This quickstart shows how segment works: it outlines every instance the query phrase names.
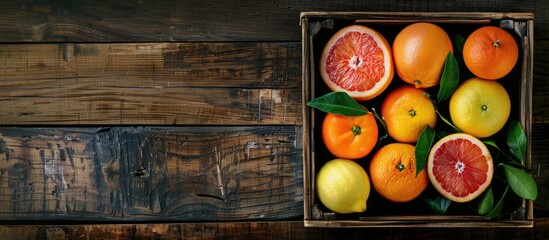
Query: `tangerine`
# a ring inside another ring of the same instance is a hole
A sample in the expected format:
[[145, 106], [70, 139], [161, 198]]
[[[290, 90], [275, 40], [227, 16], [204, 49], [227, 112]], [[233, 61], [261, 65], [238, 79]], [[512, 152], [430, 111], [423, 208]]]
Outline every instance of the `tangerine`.
[[381, 107], [381, 115], [387, 126], [388, 134], [394, 139], [399, 142], [410, 143], [416, 142], [419, 136], [427, 124], [432, 128], [436, 127], [437, 117], [433, 103], [431, 101], [426, 94], [426, 90], [416, 88], [410, 85], [404, 85], [390, 92], [383, 101]]
[[517, 43], [511, 34], [500, 28], [492, 26], [486, 26], [478, 29], [468, 36], [463, 47], [463, 57], [466, 67], [476, 76], [483, 79], [496, 80], [502, 78], [510, 72], [518, 61], [518, 56], [519, 52]]
[[429, 182], [425, 168], [416, 176], [416, 167], [415, 148], [412, 144], [398, 143], [391, 143], [384, 146], [376, 152], [371, 161], [369, 169], [372, 184], [374, 188], [380, 195], [389, 200], [395, 202], [407, 202], [412, 200], [419, 196], [425, 189]]
[[361, 25], [351, 25], [340, 30], [335, 34], [331, 38], [325, 46], [321, 55], [320, 64], [320, 73], [322, 78], [328, 87], [333, 91], [339, 91], [346, 92], [355, 99], [360, 100], [369, 100], [381, 94], [388, 86], [392, 80], [394, 72], [391, 49], [385, 38], [375, 30]]
[[325, 117], [322, 126], [322, 135], [323, 141], [328, 150], [334, 155], [339, 158], [352, 159], [356, 159], [364, 157], [369, 154], [377, 143], [378, 133], [378, 127], [374, 116], [370, 113], [359, 116], [347, 116], [339, 114], [328, 113]]
[[400, 31], [396, 37], [392, 46], [394, 63], [397, 74], [402, 80], [419, 88], [428, 88], [439, 84], [446, 58], [449, 52], [453, 53], [452, 43], [446, 32], [441, 28], [435, 24], [422, 22], [409, 25]]

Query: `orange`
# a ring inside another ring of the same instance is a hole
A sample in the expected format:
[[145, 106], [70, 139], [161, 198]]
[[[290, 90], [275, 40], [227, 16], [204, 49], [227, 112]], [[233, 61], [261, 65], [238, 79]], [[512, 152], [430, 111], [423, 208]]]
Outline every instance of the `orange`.
[[423, 192], [428, 185], [429, 181], [425, 170], [422, 170], [416, 177], [416, 167], [415, 148], [412, 144], [398, 143], [391, 143], [386, 145], [376, 152], [371, 161], [369, 171], [372, 185], [377, 192], [382, 196], [387, 199], [394, 202], [407, 202], [413, 200]]
[[325, 46], [322, 53], [320, 61], [320, 73], [322, 78], [328, 87], [333, 91], [339, 91], [346, 92], [352, 97], [357, 100], [368, 100], [377, 96], [385, 90], [392, 80], [394, 72], [390, 46], [384, 37], [376, 31], [367, 27], [359, 25], [351, 25], [340, 30], [335, 34], [331, 38]]
[[486, 190], [492, 180], [494, 168], [493, 167], [493, 161], [489, 151], [485, 145], [475, 137], [465, 133], [456, 133], [447, 136], [438, 141], [431, 149], [428, 157], [427, 168], [430, 181], [437, 191], [446, 198], [455, 202], [467, 202], [473, 200]]
[[475, 75], [480, 78], [492, 80], [496, 80], [501, 78], [508, 74], [513, 68], [517, 62], [519, 53], [518, 46], [513, 36], [506, 31], [500, 28], [492, 26], [486, 26], [478, 29], [468, 36], [463, 47], [463, 56], [464, 62], [468, 69]]
[[413, 85], [418, 88], [426, 88], [438, 85], [443, 71], [445, 60], [449, 52], [453, 52], [452, 42], [446, 32], [441, 28], [431, 23], [414, 23], [401, 30], [396, 37], [393, 43], [393, 58], [396, 72], [401, 79], [406, 82]]
[[483, 138], [491, 136], [501, 130], [505, 125], [510, 115], [511, 107], [510, 97], [504, 87], [496, 81], [486, 80], [474, 77], [461, 83], [451, 95], [449, 105], [450, 116], [452, 121], [457, 128], [476, 137]]
[[370, 113], [360, 116], [347, 116], [338, 114], [328, 113], [324, 119], [322, 127], [322, 135], [323, 141], [328, 150], [335, 156], [339, 158], [350, 159], [356, 159], [364, 157], [369, 154], [377, 143], [378, 133], [378, 129], [376, 121], [373, 115]]
[[424, 89], [418, 89], [410, 85], [404, 85], [390, 92], [381, 104], [381, 115], [386, 123], [389, 136], [399, 142], [410, 143], [416, 142], [419, 136], [424, 129], [427, 124], [432, 128], [436, 127], [437, 117], [433, 103], [431, 101], [425, 94], [426, 93]]

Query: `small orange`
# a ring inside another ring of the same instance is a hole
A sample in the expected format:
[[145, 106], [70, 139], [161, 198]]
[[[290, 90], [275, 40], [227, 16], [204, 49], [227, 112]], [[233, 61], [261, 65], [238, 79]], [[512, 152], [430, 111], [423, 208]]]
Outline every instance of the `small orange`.
[[322, 135], [323, 141], [328, 150], [334, 155], [339, 158], [350, 159], [356, 159], [364, 157], [369, 154], [377, 143], [378, 133], [378, 129], [376, 121], [374, 117], [371, 113], [359, 116], [347, 116], [338, 114], [328, 113], [324, 119], [322, 127]]
[[453, 52], [452, 42], [447, 34], [443, 29], [432, 23], [415, 23], [406, 27], [400, 31], [394, 40], [392, 47], [393, 53], [393, 60], [395, 65], [395, 69], [398, 75], [402, 80], [419, 88], [428, 88], [439, 84], [446, 58], [449, 52]]
[[466, 40], [463, 47], [463, 54], [464, 62], [468, 69], [475, 75], [480, 78], [492, 80], [496, 80], [502, 78], [510, 72], [518, 61], [518, 46], [513, 36], [506, 31], [500, 28], [492, 26], [485, 26], [474, 31]]
[[369, 170], [372, 184], [374, 188], [380, 195], [389, 200], [395, 202], [407, 202], [412, 200], [419, 196], [425, 189], [428, 186], [429, 180], [427, 173], [424, 168], [416, 177], [416, 167], [415, 148], [412, 144], [398, 143], [391, 143], [386, 145], [376, 152], [371, 161]]
[[430, 99], [425, 95], [426, 91], [422, 89], [417, 89], [410, 85], [404, 85], [390, 92], [384, 100], [381, 106], [381, 115], [387, 126], [389, 136], [399, 142], [412, 143], [416, 142], [419, 136], [424, 129], [427, 124], [432, 128], [436, 127], [437, 117], [434, 106]]

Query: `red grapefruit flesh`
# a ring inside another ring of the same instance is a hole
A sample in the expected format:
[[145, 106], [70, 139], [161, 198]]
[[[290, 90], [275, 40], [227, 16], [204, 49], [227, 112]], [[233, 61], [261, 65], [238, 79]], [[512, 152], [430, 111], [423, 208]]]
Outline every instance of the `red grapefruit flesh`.
[[432, 148], [429, 155], [427, 166], [429, 179], [437, 191], [446, 198], [455, 202], [467, 202], [472, 200], [479, 196], [491, 183], [493, 175], [493, 161], [489, 151], [485, 145], [479, 140], [471, 135], [463, 133], [455, 133], [447, 136], [438, 141]]
[[391, 49], [385, 38], [376, 31], [367, 27], [359, 25], [351, 25], [340, 30], [335, 34], [332, 37], [325, 46], [320, 59], [320, 71], [322, 79], [332, 91], [339, 91], [346, 92], [352, 97], [357, 100], [369, 100], [379, 95], [385, 90], [392, 80], [394, 72]]

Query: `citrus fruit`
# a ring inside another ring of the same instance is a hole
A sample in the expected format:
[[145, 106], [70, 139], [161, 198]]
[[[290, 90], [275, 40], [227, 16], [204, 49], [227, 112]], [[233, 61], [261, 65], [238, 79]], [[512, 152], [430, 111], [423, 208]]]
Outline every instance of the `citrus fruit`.
[[371, 152], [377, 142], [378, 133], [378, 129], [376, 121], [373, 115], [370, 113], [360, 116], [347, 116], [339, 114], [328, 113], [325, 117], [322, 126], [322, 135], [323, 141], [328, 150], [334, 155], [339, 158], [352, 159], [362, 158]]
[[468, 36], [463, 47], [463, 57], [466, 67], [476, 76], [483, 79], [496, 80], [501, 78], [508, 74], [513, 68], [517, 62], [519, 52], [517, 43], [511, 34], [500, 28], [492, 26], [486, 26], [478, 29]]
[[510, 98], [504, 87], [496, 81], [486, 80], [474, 77], [461, 83], [450, 97], [449, 108], [451, 119], [455, 126], [464, 132], [479, 138], [483, 138], [491, 136], [503, 128], [510, 114], [511, 105], [510, 104]]
[[494, 171], [492, 158], [488, 149], [482, 142], [473, 136], [465, 133], [455, 133], [447, 136], [441, 139], [432, 147], [428, 157], [427, 168], [430, 181], [437, 191], [446, 198], [455, 202], [467, 202], [472, 200], [481, 194], [491, 183]]
[[366, 210], [366, 202], [370, 193], [370, 182], [366, 171], [357, 163], [351, 160], [343, 159], [333, 159], [322, 166], [317, 174], [316, 181], [316, 190], [320, 201], [329, 209], [337, 213], [345, 213], [362, 212]]
[[436, 25], [431, 23], [414, 23], [406, 27], [399, 32], [395, 38], [392, 46], [394, 64], [397, 74], [402, 80], [419, 88], [426, 88], [434, 86], [439, 83], [444, 66], [445, 60], [449, 52], [453, 52], [452, 42], [445, 31]]
[[437, 118], [434, 106], [429, 98], [425, 94], [425, 90], [416, 88], [410, 85], [404, 85], [393, 90], [386, 96], [381, 105], [381, 115], [386, 123], [389, 136], [399, 142], [410, 143], [415, 143], [423, 130], [427, 124], [432, 128], [434, 128], [437, 122]]
[[382, 35], [376, 31], [367, 27], [359, 25], [351, 25], [340, 30], [334, 34], [325, 46], [322, 53], [320, 61], [320, 73], [323, 80], [332, 91], [341, 91], [346, 92], [352, 97], [358, 100], [366, 100], [374, 98], [386, 89], [393, 77], [394, 71], [390, 46]]
[[426, 171], [422, 170], [416, 177], [416, 167], [415, 148], [413, 145], [404, 143], [391, 143], [384, 146], [376, 152], [371, 161], [369, 171], [372, 185], [377, 192], [382, 196], [387, 199], [394, 202], [407, 202], [413, 200], [423, 192], [427, 186], [429, 182]]

